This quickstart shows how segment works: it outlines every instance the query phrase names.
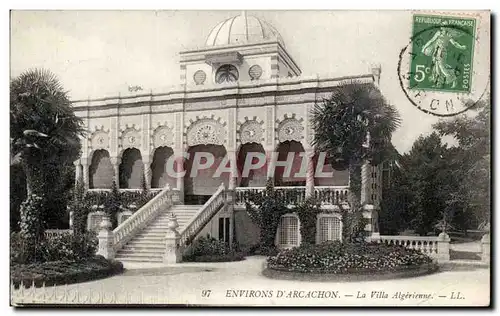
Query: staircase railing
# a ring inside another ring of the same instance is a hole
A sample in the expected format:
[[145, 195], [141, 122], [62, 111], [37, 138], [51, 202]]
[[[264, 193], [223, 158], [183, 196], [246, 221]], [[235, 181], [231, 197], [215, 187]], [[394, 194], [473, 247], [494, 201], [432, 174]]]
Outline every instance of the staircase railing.
[[217, 213], [224, 205], [226, 202], [226, 198], [224, 184], [221, 184], [217, 190], [212, 196], [197, 212], [187, 224], [184, 230], [181, 232], [179, 246], [183, 247], [188, 246], [197, 235], [205, 226]]
[[149, 223], [153, 219], [159, 214], [159, 212], [167, 208], [171, 208], [173, 204], [172, 197], [172, 189], [167, 185], [163, 190], [126, 220], [113, 230], [113, 247], [115, 251], [119, 250], [122, 247], [129, 241]]

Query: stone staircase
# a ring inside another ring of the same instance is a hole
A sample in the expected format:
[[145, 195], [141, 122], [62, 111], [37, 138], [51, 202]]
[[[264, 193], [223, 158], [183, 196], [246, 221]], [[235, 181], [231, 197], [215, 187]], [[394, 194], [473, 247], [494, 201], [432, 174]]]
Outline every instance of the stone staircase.
[[202, 206], [200, 205], [174, 205], [172, 209], [167, 210], [160, 212], [158, 216], [150, 222], [151, 223], [135, 236], [121, 249], [117, 253], [115, 259], [119, 261], [150, 262], [162, 262], [165, 249], [165, 236], [168, 230], [167, 226], [169, 221], [169, 215], [172, 211], [176, 215], [179, 226], [178, 231], [181, 233], [190, 220]]

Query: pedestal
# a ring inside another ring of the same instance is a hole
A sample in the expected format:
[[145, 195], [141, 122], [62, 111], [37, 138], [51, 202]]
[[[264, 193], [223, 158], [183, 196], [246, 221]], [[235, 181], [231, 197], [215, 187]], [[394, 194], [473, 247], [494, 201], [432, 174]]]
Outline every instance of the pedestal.
[[438, 239], [438, 261], [449, 261], [450, 259], [450, 239], [449, 235], [444, 232], [443, 232], [439, 234]]
[[174, 263], [178, 263], [182, 261], [182, 250], [179, 244], [180, 242], [180, 235], [177, 230], [178, 226], [177, 220], [174, 214], [172, 214], [169, 220], [168, 226], [169, 230], [167, 232], [165, 239], [165, 250], [163, 260], [163, 262], [169, 264]]
[[481, 256], [482, 262], [490, 264], [490, 234], [488, 233], [484, 235], [481, 240], [481, 246], [482, 252]]
[[98, 234], [98, 248], [97, 255], [101, 255], [106, 259], [114, 259], [115, 254], [114, 251], [114, 242], [113, 233], [111, 229], [112, 226], [108, 216], [105, 216], [102, 221], [100, 225], [100, 230]]

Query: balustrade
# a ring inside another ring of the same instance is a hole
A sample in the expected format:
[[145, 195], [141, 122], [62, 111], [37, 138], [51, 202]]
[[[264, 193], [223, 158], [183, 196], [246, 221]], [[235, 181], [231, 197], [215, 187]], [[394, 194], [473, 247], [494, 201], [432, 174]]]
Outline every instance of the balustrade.
[[173, 203], [172, 198], [172, 192], [168, 184], [163, 190], [126, 220], [113, 230], [113, 243], [115, 251], [119, 250], [123, 245], [131, 239], [154, 218], [159, 214], [159, 212], [168, 208], [172, 207]]
[[188, 246], [191, 242], [205, 225], [207, 224], [226, 202], [226, 195], [225, 189], [223, 184], [221, 184], [216, 192], [212, 196], [200, 209], [190, 221], [182, 232], [180, 236], [180, 246]]
[[[320, 186], [314, 188], [314, 196], [317, 200], [321, 201], [322, 205], [337, 205], [343, 202], [347, 202], [349, 189], [345, 186]], [[275, 188], [278, 196], [284, 199], [285, 203], [290, 204], [296, 204], [304, 201], [306, 197], [306, 187], [301, 187], [281, 186]], [[235, 189], [236, 204], [242, 206], [248, 199], [249, 195], [254, 194], [264, 194], [265, 190], [265, 187], [239, 187]]]
[[393, 245], [399, 245], [409, 249], [419, 250], [423, 253], [429, 255], [430, 257], [437, 258], [438, 256], [438, 251], [439, 243], [441, 242], [438, 236], [395, 236], [381, 235], [377, 240], [382, 243]]

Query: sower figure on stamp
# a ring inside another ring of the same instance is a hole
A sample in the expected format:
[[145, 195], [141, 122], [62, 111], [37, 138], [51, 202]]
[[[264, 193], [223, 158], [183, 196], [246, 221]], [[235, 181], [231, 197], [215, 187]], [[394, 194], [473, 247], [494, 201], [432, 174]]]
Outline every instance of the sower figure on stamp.
[[465, 50], [466, 46], [457, 42], [454, 38], [461, 35], [456, 31], [447, 27], [447, 22], [445, 21], [432, 38], [422, 47], [422, 53], [428, 56], [432, 56], [432, 68], [429, 80], [434, 83], [433, 87], [441, 86], [445, 84], [451, 84], [451, 88], [455, 88], [457, 81], [457, 76], [454, 69], [446, 63], [447, 53], [447, 46], [451, 44], [458, 49]]

